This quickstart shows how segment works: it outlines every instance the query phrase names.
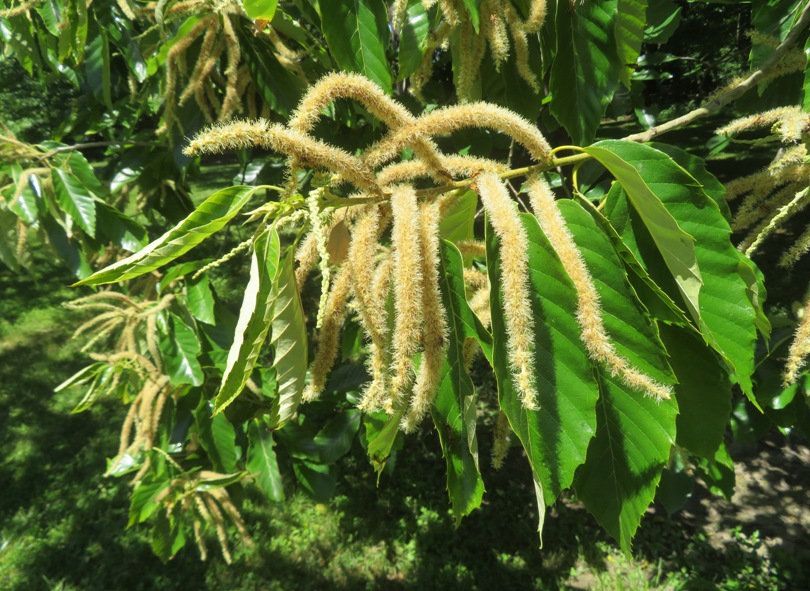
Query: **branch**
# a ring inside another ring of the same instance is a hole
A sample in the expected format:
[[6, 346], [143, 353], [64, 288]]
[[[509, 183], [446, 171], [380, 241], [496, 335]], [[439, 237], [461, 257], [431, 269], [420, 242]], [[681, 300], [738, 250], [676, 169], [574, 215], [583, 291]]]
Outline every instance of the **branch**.
[[682, 116], [671, 120], [657, 127], [652, 128], [646, 131], [627, 136], [623, 139], [630, 141], [647, 142], [660, 135], [689, 124], [698, 119], [714, 114], [728, 104], [736, 100], [759, 83], [768, 71], [776, 66], [791, 47], [795, 45], [800, 35], [805, 32], [810, 24], [810, 1], [805, 6], [799, 18], [793, 26], [784, 40], [774, 51], [761, 67], [752, 73], [748, 77], [724, 91], [720, 92], [717, 96], [706, 104]]

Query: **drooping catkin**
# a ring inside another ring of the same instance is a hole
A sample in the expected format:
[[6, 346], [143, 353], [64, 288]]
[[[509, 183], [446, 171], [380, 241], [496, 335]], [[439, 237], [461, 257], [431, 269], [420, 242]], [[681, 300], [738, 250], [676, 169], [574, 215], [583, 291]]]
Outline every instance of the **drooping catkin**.
[[671, 398], [671, 389], [641, 372], [626, 359], [617, 353], [605, 329], [599, 295], [591, 275], [568, 227], [556, 203], [552, 190], [541, 176], [535, 175], [528, 180], [527, 187], [531, 205], [542, 229], [558, 256], [564, 268], [574, 284], [577, 294], [577, 319], [581, 329], [581, 339], [592, 359], [604, 365], [612, 375], [617, 376], [628, 386], [652, 396], [659, 400]]
[[528, 237], [519, 216], [516, 204], [511, 198], [505, 185], [495, 173], [483, 173], [476, 179], [474, 187], [480, 195], [482, 203], [499, 242], [501, 283], [499, 287], [502, 298], [502, 309], [505, 321], [507, 337], [507, 354], [513, 383], [525, 409], [538, 410], [534, 356], [534, 320], [529, 297], [528, 250]]
[[789, 349], [788, 358], [783, 376], [783, 386], [786, 387], [794, 383], [797, 379], [806, 362], [806, 358], [810, 352], [810, 297], [804, 302], [804, 313], [799, 322], [793, 340]]
[[377, 266], [372, 284], [371, 295], [371, 301], [376, 307], [374, 314], [379, 318], [380, 326], [384, 328], [384, 347], [373, 347], [368, 362], [371, 370], [372, 380], [364, 390], [361, 400], [358, 406], [359, 410], [369, 412], [382, 409], [388, 392], [388, 372], [390, 364], [388, 341], [388, 303], [393, 262], [390, 256], [383, 259]]
[[497, 0], [484, 0], [481, 6], [481, 15], [482, 31], [486, 36], [493, 61], [495, 65], [496, 71], [500, 72], [501, 65], [509, 58], [510, 47], [506, 25], [502, 12], [502, 3]]
[[[415, 121], [415, 117], [401, 104], [391, 99], [379, 86], [362, 75], [341, 72], [327, 74], [310, 88], [293, 114], [289, 123], [290, 128], [303, 134], [308, 133], [313, 129], [325, 107], [333, 101], [342, 98], [352, 99], [358, 102], [372, 114], [393, 130]], [[432, 174], [443, 174], [443, 167], [438, 149], [433, 142], [426, 138], [417, 138], [412, 146], [416, 155], [427, 164]]]
[[742, 251], [749, 257], [754, 254], [765, 239], [778, 228], [789, 218], [805, 208], [810, 200], [810, 188], [806, 187], [804, 190], [797, 192], [789, 202], [781, 207], [768, 218], [761, 223], [738, 247]]
[[282, 153], [312, 167], [335, 171], [343, 178], [360, 188], [378, 195], [380, 191], [372, 171], [359, 160], [343, 150], [280, 125], [261, 119], [257, 121], [239, 121], [211, 126], [196, 136], [183, 151], [188, 156], [258, 147]]
[[402, 427], [407, 432], [413, 431], [428, 412], [435, 399], [440, 382], [448, 329], [447, 322], [447, 314], [442, 303], [439, 281], [439, 205], [435, 201], [422, 205], [420, 214], [421, 271], [423, 280], [422, 299], [422, 310], [424, 322], [423, 337], [424, 351], [414, 387], [410, 406], [402, 421]]
[[[442, 160], [442, 167], [455, 178], [468, 178], [475, 174], [483, 171], [504, 172], [509, 168], [503, 163], [480, 157], [456, 155], [443, 155]], [[377, 175], [377, 181], [382, 186], [406, 182], [421, 178], [434, 177], [434, 170], [421, 160], [407, 160], [393, 163], [381, 169]]]
[[372, 342], [374, 347], [385, 348], [384, 334], [385, 328], [376, 312], [379, 302], [374, 302], [372, 292], [374, 277], [376, 252], [380, 230], [380, 215], [378, 206], [371, 206], [363, 216], [356, 223], [352, 232], [352, 236], [348, 251], [346, 263], [351, 269], [353, 294], [360, 316], [361, 321]]
[[303, 397], [304, 401], [312, 401], [320, 395], [326, 384], [328, 375], [334, 364], [338, 354], [340, 329], [347, 310], [347, 301], [351, 286], [351, 275], [349, 267], [344, 265], [338, 272], [327, 300], [322, 327], [318, 334], [318, 345], [315, 357], [310, 367], [311, 380], [304, 392]]
[[361, 159], [370, 168], [375, 169], [399, 154], [402, 148], [413, 144], [415, 138], [448, 134], [468, 127], [493, 129], [507, 135], [526, 148], [534, 161], [547, 161], [550, 153], [550, 146], [540, 131], [532, 123], [508, 109], [488, 103], [478, 102], [437, 109], [421, 116], [413, 123], [399, 129], [368, 149]]
[[493, 431], [492, 465], [497, 471], [501, 468], [509, 450], [510, 440], [510, 434], [511, 430], [508, 419], [503, 410], [499, 410], [496, 422]]
[[390, 397], [386, 402], [386, 411], [393, 412], [399, 407], [406, 395], [406, 390], [411, 383], [412, 359], [418, 349], [422, 320], [422, 299], [423, 281], [420, 257], [421, 250], [420, 219], [415, 190], [409, 185], [400, 185], [393, 188], [391, 203], [393, 222], [391, 241], [393, 252], [393, 275], [396, 279], [394, 287], [395, 328], [392, 337], [392, 349]]

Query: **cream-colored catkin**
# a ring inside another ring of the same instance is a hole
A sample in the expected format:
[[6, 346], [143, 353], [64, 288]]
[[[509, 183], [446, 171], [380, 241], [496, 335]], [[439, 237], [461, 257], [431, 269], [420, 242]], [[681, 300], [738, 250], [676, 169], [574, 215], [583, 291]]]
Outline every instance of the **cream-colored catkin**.
[[402, 403], [412, 379], [412, 359], [418, 350], [423, 317], [422, 312], [422, 301], [423, 281], [420, 257], [421, 252], [420, 217], [415, 190], [409, 185], [399, 185], [393, 188], [391, 203], [393, 222], [391, 241], [393, 252], [393, 259], [395, 326], [392, 338], [392, 349], [390, 397], [385, 404], [387, 412], [393, 413]]
[[315, 357], [310, 367], [311, 380], [304, 392], [303, 397], [304, 401], [312, 401], [320, 395], [326, 384], [328, 376], [336, 360], [338, 354], [340, 329], [347, 310], [347, 302], [350, 291], [352, 278], [349, 267], [344, 265], [340, 269], [337, 274], [327, 301], [322, 327], [318, 334], [318, 345]]
[[[342, 98], [355, 100], [392, 130], [414, 122], [415, 118], [404, 106], [390, 98], [379, 86], [362, 75], [342, 72], [326, 74], [309, 89], [290, 119], [289, 126], [293, 130], [303, 134], [309, 133], [314, 127], [326, 106], [332, 102]], [[427, 164], [432, 176], [441, 175], [438, 180], [446, 180], [440, 154], [435, 144], [427, 138], [416, 138], [412, 145], [415, 154]]]
[[780, 135], [783, 142], [794, 142], [801, 139], [801, 134], [807, 127], [810, 118], [810, 114], [802, 112], [801, 107], [797, 106], [789, 106], [785, 107], [779, 107], [749, 116], [739, 118], [716, 130], [717, 135], [736, 135], [743, 132], [775, 124], [780, 122]]
[[484, 0], [481, 6], [481, 14], [482, 32], [486, 37], [488, 42], [491, 55], [497, 71], [500, 71], [502, 65], [508, 58], [510, 50], [510, 45], [506, 25], [502, 13], [502, 3], [498, 0]]
[[793, 340], [789, 349], [788, 357], [783, 377], [783, 386], [786, 387], [794, 383], [797, 379], [806, 362], [806, 358], [810, 352], [810, 296], [804, 304], [804, 313], [799, 322]]
[[183, 151], [188, 156], [258, 147], [282, 153], [295, 158], [311, 167], [335, 171], [343, 178], [360, 188], [378, 194], [380, 193], [374, 174], [361, 160], [340, 149], [280, 125], [261, 119], [257, 121], [237, 121], [225, 124], [219, 124], [208, 128], [196, 136]]
[[491, 324], [490, 295], [490, 286], [484, 286], [475, 291], [469, 301], [470, 307], [473, 312], [481, 322], [484, 327], [488, 328]]
[[423, 333], [423, 342], [424, 350], [415, 383], [410, 406], [403, 419], [401, 425], [406, 432], [413, 431], [429, 411], [435, 399], [440, 383], [446, 342], [448, 333], [447, 314], [442, 303], [439, 272], [439, 223], [440, 219], [438, 204], [435, 201], [422, 205], [420, 213], [421, 271], [423, 279], [422, 302], [424, 324]]
[[765, 239], [778, 228], [788, 219], [805, 208], [810, 200], [810, 188], [805, 187], [802, 191], [796, 192], [792, 199], [786, 204], [780, 207], [744, 240], [738, 247], [746, 256], [750, 257], [754, 254]]
[[[184, 105], [189, 98], [194, 95], [196, 86], [203, 84], [206, 77], [214, 67], [218, 58], [224, 49], [224, 43], [217, 44], [218, 34], [218, 27], [210, 27], [205, 32], [195, 66], [190, 76], [186, 87], [180, 96], [178, 103], [180, 106]], [[217, 47], [215, 52], [215, 44]]]
[[625, 358], [617, 353], [604, 326], [601, 304], [593, 279], [556, 203], [552, 190], [541, 176], [535, 175], [528, 180], [527, 187], [531, 205], [542, 229], [558, 256], [564, 268], [574, 284], [578, 299], [577, 319], [581, 329], [581, 338], [591, 358], [605, 366], [612, 375], [619, 377], [624, 384], [634, 389], [642, 391], [658, 400], [671, 398], [671, 388], [658, 382], [637, 369]]
[[516, 203], [511, 199], [507, 188], [495, 173], [483, 173], [476, 179], [475, 186], [499, 242], [502, 305], [507, 335], [507, 355], [513, 382], [524, 408], [532, 410], [538, 409], [534, 355], [534, 320], [529, 297], [528, 250], [528, 237], [520, 219]]
[[401, 30], [406, 18], [408, 5], [409, 4], [408, 0], [395, 0], [390, 10], [392, 30], [398, 34]]
[[797, 262], [799, 258], [800, 258], [810, 250], [810, 227], [808, 227], [785, 253], [781, 256], [778, 264], [782, 267], [790, 267]]
[[[732, 221], [731, 228], [733, 232], [744, 230], [767, 218], [774, 211], [790, 202], [801, 187], [794, 182], [782, 187], [781, 183], [768, 187], [757, 188], [743, 200]], [[764, 226], [760, 224], [759, 230]]]
[[380, 215], [378, 206], [370, 206], [365, 214], [357, 221], [352, 232], [351, 240], [348, 250], [346, 264], [351, 268], [353, 296], [363, 325], [374, 347], [385, 348], [385, 327], [380, 317], [376, 314], [378, 302], [374, 302], [372, 292], [374, 278], [376, 253], [380, 231]]
[[374, 314], [380, 321], [380, 326], [385, 327], [385, 345], [381, 347], [373, 347], [368, 361], [371, 372], [372, 379], [368, 386], [364, 389], [358, 409], [364, 412], [376, 411], [382, 409], [388, 392], [389, 349], [388, 344], [388, 304], [393, 263], [391, 257], [386, 257], [377, 265], [372, 284], [371, 301], [376, 307]]
[[504, 3], [504, 12], [509, 30], [512, 36], [515, 48], [516, 63], [519, 75], [527, 82], [534, 92], [539, 93], [540, 89], [536, 76], [529, 63], [529, 57], [528, 34], [529, 32], [525, 27], [514, 7], [509, 3]]
[[365, 164], [370, 168], [375, 169], [392, 159], [405, 147], [413, 144], [416, 138], [449, 134], [467, 127], [493, 129], [507, 135], [526, 148], [533, 160], [543, 162], [550, 158], [550, 146], [536, 126], [519, 115], [503, 107], [483, 102], [477, 102], [437, 109], [421, 116], [413, 123], [403, 127], [369, 148], [362, 158]]
[[[474, 174], [485, 171], [504, 172], [509, 168], [503, 163], [489, 159], [480, 157], [456, 155], [444, 155], [441, 162], [444, 169], [450, 173], [454, 178], [469, 178]], [[411, 181], [420, 178], [435, 177], [434, 169], [421, 160], [407, 160], [393, 163], [382, 168], [377, 175], [378, 183], [383, 186]]]
[[441, 47], [447, 40], [453, 28], [446, 21], [442, 21], [436, 29], [429, 34], [421, 63], [414, 73], [410, 77], [410, 91], [420, 102], [425, 103], [424, 99], [422, 95], [422, 90], [425, 85], [432, 77], [435, 51]]

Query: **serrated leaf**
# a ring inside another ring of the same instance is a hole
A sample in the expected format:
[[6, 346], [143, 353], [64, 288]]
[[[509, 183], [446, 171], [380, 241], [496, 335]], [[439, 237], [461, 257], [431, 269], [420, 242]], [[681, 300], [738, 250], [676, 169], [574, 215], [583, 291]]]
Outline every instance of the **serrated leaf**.
[[300, 402], [304, 387], [308, 363], [307, 358], [307, 334], [303, 308], [294, 273], [294, 251], [290, 247], [280, 264], [273, 284], [272, 303], [272, 327], [270, 344], [274, 352], [273, 365], [278, 385], [278, 396], [274, 401], [269, 419], [275, 427], [282, 427], [294, 414]]
[[593, 140], [601, 120], [617, 86], [621, 64], [617, 57], [613, 29], [619, 0], [590, 0], [589, 2], [578, 4], [575, 11], [565, 2], [558, 3], [553, 25], [556, 29], [557, 48], [550, 74], [549, 87], [552, 97], [550, 108], [553, 115], [565, 128], [576, 145], [587, 145]]
[[457, 525], [467, 515], [480, 505], [484, 492], [484, 484], [479, 470], [478, 459], [476, 392], [472, 381], [465, 367], [463, 348], [467, 330], [463, 316], [468, 310], [459, 309], [466, 305], [466, 300], [459, 299], [453, 280], [463, 273], [463, 264], [461, 254], [452, 244], [443, 241], [440, 253], [441, 266], [439, 272], [442, 301], [448, 317], [449, 330], [447, 352], [444, 360], [439, 387], [431, 414], [439, 436], [447, 467], [447, 487]]
[[513, 384], [508, 362], [506, 333], [501, 292], [501, 266], [497, 239], [488, 225], [486, 234], [488, 268], [491, 288], [490, 297], [493, 343], [493, 365], [497, 381], [500, 405], [521, 442], [534, 473], [542, 485], [543, 496], [547, 505], [552, 504], [563, 490], [571, 485], [576, 468], [584, 462], [587, 449], [596, 427], [596, 404], [598, 390], [591, 363], [580, 340], [580, 329], [576, 320], [577, 296], [573, 285], [553, 249], [533, 216], [523, 214], [521, 218], [528, 237], [529, 293], [534, 320], [535, 368], [539, 410], [528, 410], [523, 407]]
[[279, 265], [280, 247], [278, 234], [274, 228], [260, 233], [254, 241], [249, 278], [243, 298], [232, 344], [229, 350], [226, 366], [218, 393], [214, 403], [214, 412], [219, 413], [234, 401], [243, 390], [255, 366], [271, 325], [273, 280]]
[[183, 255], [226, 225], [243, 207], [258, 188], [245, 186], [234, 186], [214, 193], [204, 201], [187, 217], [162, 236], [140, 251], [105, 268], [78, 282], [73, 285], [97, 285], [127, 280], [152, 271]]
[[632, 539], [643, 515], [654, 498], [661, 472], [669, 457], [670, 449], [674, 443], [677, 406], [674, 399], [659, 402], [628, 389], [614, 378], [600, 370], [600, 398], [597, 408], [598, 423], [595, 437], [591, 443], [585, 463], [577, 472], [574, 484], [577, 496], [605, 530], [618, 541], [624, 551], [629, 551]]
[[97, 229], [114, 244], [130, 252], [135, 252], [146, 246], [148, 242], [148, 236], [145, 228], [115, 208], [100, 200], [96, 200]]
[[55, 195], [60, 208], [85, 232], [91, 237], [95, 237], [96, 215], [95, 201], [92, 194], [85, 188], [75, 176], [61, 169], [53, 169], [52, 179]]
[[235, 429], [228, 419], [222, 414], [212, 416], [212, 409], [208, 400], [202, 399], [194, 414], [198, 434], [200, 443], [208, 456], [217, 472], [230, 474], [234, 471], [241, 455], [241, 450], [236, 444]]
[[164, 317], [161, 313], [158, 322], [163, 330], [160, 336], [159, 344], [166, 372], [174, 385], [190, 384], [196, 386], [201, 385], [204, 379], [202, 368], [197, 358], [200, 353], [201, 347], [194, 330], [173, 313], [168, 313], [168, 322], [162, 321]]
[[286, 118], [295, 109], [306, 88], [306, 83], [281, 64], [275, 56], [272, 46], [266, 38], [251, 34], [248, 27], [237, 27], [237, 34], [239, 38], [241, 51], [255, 85], [267, 105], [274, 111]]
[[619, 72], [621, 82], [630, 91], [630, 78], [634, 71], [644, 38], [644, 33], [648, 0], [618, 0], [618, 12], [616, 20], [616, 32], [615, 36], [617, 51], [622, 66]]
[[[37, 223], [40, 211], [40, 199], [32, 187], [32, 179], [30, 176], [28, 181], [16, 199], [9, 201], [14, 189], [10, 189], [6, 197], [8, 204], [8, 208], [15, 213], [29, 225]], [[20, 166], [15, 164], [11, 168], [11, 172], [15, 188], [24, 169]]]
[[215, 324], [215, 305], [214, 296], [207, 276], [204, 274], [197, 279], [189, 278], [186, 284], [186, 304], [189, 311], [195, 319], [208, 324]]
[[430, 31], [430, 21], [429, 14], [425, 9], [420, 0], [410, 0], [407, 9], [404, 23], [400, 32], [398, 51], [398, 79], [403, 80], [415, 72], [420, 65], [426, 48], [426, 44]]
[[694, 238], [682, 230], [676, 220], [663, 204], [662, 200], [650, 184], [663, 191], [668, 190], [667, 175], [678, 174], [680, 169], [669, 157], [649, 147], [625, 141], [606, 140], [589, 147], [584, 150], [596, 158], [617, 178], [629, 200], [638, 213], [670, 270], [684, 301], [696, 323], [700, 322], [699, 294], [703, 283], [695, 252]]
[[605, 328], [618, 354], [627, 359], [634, 359], [636, 368], [662, 384], [673, 384], [676, 380], [667, 358], [667, 352], [659, 336], [657, 326], [640, 303], [626, 277], [621, 261], [610, 240], [598, 227], [594, 220], [579, 203], [571, 200], [560, 200], [558, 205], [581, 253], [599, 294]]
[[709, 347], [696, 336], [676, 327], [661, 325], [661, 332], [679, 381], [675, 388], [679, 411], [677, 422], [677, 443], [699, 457], [712, 459], [722, 443], [731, 411], [731, 384], [721, 362]]
[[281, 476], [276, 455], [274, 449], [274, 443], [272, 431], [268, 429], [259, 421], [254, 419], [249, 423], [248, 430], [249, 445], [247, 453], [246, 469], [253, 474], [259, 488], [270, 501], [279, 502], [286, 500]]
[[[698, 182], [687, 172], [666, 155], [651, 147], [623, 142], [601, 142], [596, 146], [605, 146], [621, 154], [624, 163], [636, 171], [644, 186], [621, 183], [626, 188], [649, 190], [648, 200], [660, 201], [680, 229], [694, 240], [694, 255], [703, 284], [700, 288], [697, 311], [690, 309], [706, 342], [725, 359], [747, 397], [756, 405], [751, 378], [754, 366], [754, 348], [756, 337], [756, 312], [749, 296], [749, 287], [740, 274], [740, 255], [730, 242], [730, 227], [715, 202], [707, 196]], [[637, 242], [640, 258], [648, 262], [648, 271], [656, 266], [655, 259], [660, 255], [646, 246], [643, 228], [632, 223], [636, 216], [638, 199], [632, 200], [635, 209], [621, 213], [625, 205], [622, 191], [611, 191], [605, 205], [605, 213], [628, 244]], [[678, 268], [685, 269], [685, 260], [668, 265], [682, 295], [689, 286], [678, 274]], [[672, 250], [668, 256], [684, 257], [686, 253]], [[651, 234], [656, 226], [645, 224]], [[657, 244], [659, 253], [664, 254], [661, 246]], [[631, 174], [630, 182], [636, 177]]]
[[129, 521], [127, 527], [130, 527], [138, 523], [143, 523], [159, 508], [159, 504], [155, 503], [155, 497], [171, 484], [168, 480], [163, 480], [156, 482], [146, 482], [142, 481], [137, 484], [130, 497]]
[[388, 22], [386, 6], [382, 0], [348, 0], [339, 2], [323, 2], [319, 4], [321, 12], [321, 27], [332, 55], [341, 69], [362, 74], [380, 86], [386, 93], [390, 93], [392, 88], [392, 78], [386, 56], [386, 47], [388, 36]]
[[459, 197], [453, 205], [449, 208], [440, 221], [439, 232], [441, 238], [453, 242], [473, 239], [474, 220], [478, 204], [477, 194], [472, 191], [467, 191]]
[[268, 21], [272, 20], [275, 14], [277, 8], [278, 0], [242, 0], [243, 7], [248, 17], [254, 20], [260, 19]]

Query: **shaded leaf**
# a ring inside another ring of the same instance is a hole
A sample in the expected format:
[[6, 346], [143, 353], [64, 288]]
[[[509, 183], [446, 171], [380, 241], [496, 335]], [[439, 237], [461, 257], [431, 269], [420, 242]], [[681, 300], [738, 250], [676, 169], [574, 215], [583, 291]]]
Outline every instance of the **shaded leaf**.
[[75, 176], [61, 169], [54, 169], [52, 176], [53, 186], [57, 201], [61, 209], [85, 232], [91, 237], [95, 237], [96, 223], [96, 209], [94, 197], [81, 183]]
[[273, 19], [277, 8], [278, 0], [242, 0], [243, 7], [247, 16], [254, 20], [260, 19], [269, 21]]
[[201, 366], [197, 358], [201, 349], [196, 333], [174, 313], [168, 313], [168, 321], [164, 320], [165, 316], [161, 313], [158, 320], [161, 331], [159, 345], [165, 370], [173, 384], [177, 385], [190, 384], [196, 386], [202, 385], [204, 375]]
[[285, 495], [282, 480], [274, 448], [273, 432], [268, 429], [258, 420], [251, 420], [248, 426], [248, 436], [249, 444], [247, 452], [247, 458], [246, 469], [253, 474], [259, 488], [269, 500], [276, 502], [285, 501]]
[[298, 460], [293, 463], [294, 472], [299, 482], [306, 493], [317, 502], [326, 503], [333, 497], [337, 482], [337, 468], [333, 465], [328, 465], [320, 464]]
[[208, 277], [204, 274], [197, 279], [189, 278], [186, 284], [186, 304], [189, 311], [195, 319], [208, 324], [215, 324], [214, 296], [209, 283]]
[[430, 31], [430, 21], [429, 14], [423, 6], [421, 0], [410, 0], [408, 6], [404, 23], [400, 32], [398, 51], [398, 79], [403, 80], [415, 72], [420, 65], [426, 48], [426, 44]]
[[444, 214], [440, 222], [439, 233], [441, 238], [453, 242], [473, 239], [474, 219], [478, 204], [477, 194], [472, 191], [467, 191], [456, 200], [456, 201]]
[[616, 39], [617, 53], [622, 65], [619, 71], [620, 79], [623, 85], [630, 91], [630, 78], [634, 71], [644, 37], [644, 33], [648, 0], [619, 0], [617, 11], [615, 41]]
[[202, 399], [194, 415], [200, 443], [214, 466], [215, 471], [229, 474], [234, 472], [241, 455], [241, 450], [236, 444], [234, 427], [223, 414], [212, 416], [212, 408], [208, 400]]

